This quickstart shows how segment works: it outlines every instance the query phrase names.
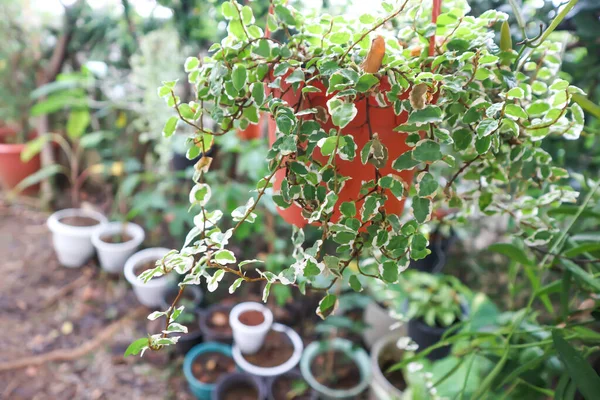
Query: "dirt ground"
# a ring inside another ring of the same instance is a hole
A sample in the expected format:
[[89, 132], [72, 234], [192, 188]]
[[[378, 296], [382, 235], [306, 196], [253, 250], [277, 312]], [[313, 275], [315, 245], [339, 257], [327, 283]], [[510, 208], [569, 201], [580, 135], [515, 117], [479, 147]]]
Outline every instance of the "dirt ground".
[[[2, 332], [0, 339], [0, 399], [183, 399], [192, 399], [181, 371], [182, 359], [165, 352], [148, 354], [142, 358], [121, 356], [131, 341], [160, 329], [149, 326], [145, 319], [149, 310], [141, 308], [123, 277], [111, 277], [101, 271], [94, 260], [81, 268], [71, 269], [60, 266], [52, 250], [51, 235], [45, 225], [47, 214], [18, 207], [10, 207], [0, 202], [0, 325]], [[50, 353], [55, 361], [40, 363], [39, 356], [46, 357]], [[92, 346], [92, 351], [84, 352]]]

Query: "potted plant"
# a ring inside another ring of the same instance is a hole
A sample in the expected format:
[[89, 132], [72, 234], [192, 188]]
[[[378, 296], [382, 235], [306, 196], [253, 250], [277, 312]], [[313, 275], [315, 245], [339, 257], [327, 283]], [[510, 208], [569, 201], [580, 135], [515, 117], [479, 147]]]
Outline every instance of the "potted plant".
[[267, 400], [317, 400], [317, 394], [306, 382], [299, 371], [292, 370], [284, 374], [269, 378], [266, 382], [267, 394]]
[[170, 285], [171, 278], [158, 271], [156, 267], [164, 264], [165, 261], [172, 252], [166, 248], [149, 248], [140, 251], [132, 255], [126, 262], [124, 268], [124, 274], [126, 279], [132, 286], [139, 302], [148, 307], [157, 307], [162, 304], [162, 300]]
[[232, 329], [234, 342], [243, 354], [252, 354], [257, 352], [263, 345], [265, 338], [270, 330], [273, 323], [273, 314], [270, 309], [260, 303], [250, 302], [245, 302], [237, 305], [232, 309], [229, 315], [229, 323]]
[[[444, 275], [433, 275], [426, 273], [411, 271], [406, 278], [401, 280], [407, 299], [405, 304], [406, 310], [405, 318], [408, 319], [408, 336], [416, 342], [420, 351], [424, 350], [440, 341], [448, 329], [464, 320], [468, 311], [461, 293], [465, 290], [455, 277]], [[444, 346], [433, 350], [427, 355], [429, 359], [436, 360], [447, 356], [450, 351], [450, 346]]]
[[306, 349], [300, 363], [301, 374], [308, 383], [323, 399], [355, 399], [365, 390], [369, 383], [370, 377], [370, 364], [368, 356], [365, 351], [346, 339], [336, 338], [327, 341], [311, 343]]
[[[282, 33], [283, 40], [275, 39], [257, 23], [250, 8], [235, 1], [222, 2], [222, 13], [228, 21], [228, 36], [211, 47], [209, 57], [187, 59], [186, 68], [196, 95], [193, 101], [183, 101], [174, 93], [175, 81], [167, 81], [157, 90], [178, 115], [167, 121], [165, 134], [171, 134], [179, 121], [194, 128], [195, 133], [188, 146], [203, 153], [215, 137], [234, 133], [265, 113], [270, 124], [271, 148], [265, 157], [269, 171], [257, 182], [256, 191], [225, 220], [223, 210], [209, 205], [211, 189], [206, 177], [213, 159], [202, 156], [194, 168], [192, 202], [195, 223], [183, 248], [160, 271], [184, 274], [183, 282], [196, 283], [206, 280], [210, 291], [225, 282], [224, 275], [236, 278], [229, 290], [232, 294], [242, 285], [261, 282], [265, 301], [274, 285], [297, 286], [301, 292], [312, 288], [323, 295], [317, 312], [325, 319], [340, 305], [334, 287], [344, 281], [355, 291], [362, 291], [361, 278], [379, 280], [390, 286], [396, 284], [411, 260], [421, 260], [429, 254], [426, 228], [436, 208], [452, 209], [451, 221], [466, 222], [470, 216], [502, 215], [514, 220], [514, 238], [527, 246], [550, 246], [556, 251], [564, 236], [556, 230], [556, 215], [549, 212], [564, 203], [575, 202], [579, 193], [568, 185], [569, 172], [554, 163], [540, 142], [547, 137], [578, 139], [584, 125], [584, 113], [577, 101], [586, 95], [559, 75], [563, 47], [547, 38], [578, 0], [573, 0], [557, 12], [557, 19], [538, 37], [514, 46], [505, 28], [497, 41], [496, 34], [509, 15], [495, 10], [471, 17], [464, 1], [432, 2], [401, 2], [396, 6], [382, 2], [383, 13], [375, 11], [356, 17], [301, 12], [279, 0], [273, 0], [267, 31]], [[314, 224], [321, 238], [306, 244], [304, 229], [293, 229], [293, 263], [277, 273], [263, 269], [258, 259], [239, 259], [230, 249], [238, 229], [257, 220], [257, 203], [269, 194], [277, 206], [287, 212], [286, 220], [298, 226]], [[364, 257], [374, 258], [378, 268], [366, 272], [356, 261]], [[189, 257], [194, 268], [184, 270], [176, 267]], [[202, 124], [202, 117], [211, 116], [215, 122], [213, 129]], [[597, 187], [592, 185], [582, 207], [586, 206]], [[554, 258], [550, 251], [543, 261], [546, 268]], [[512, 326], [515, 331], [523, 317], [518, 317]], [[254, 274], [247, 274], [249, 264], [254, 264]], [[529, 306], [522, 315], [535, 311]], [[481, 389], [489, 388], [491, 377]]]
[[243, 400], [261, 400], [265, 398], [265, 387], [263, 382], [255, 376], [245, 373], [237, 372], [224, 375], [220, 377], [215, 386], [215, 388], [212, 394], [211, 400], [232, 400], [236, 399]]
[[273, 323], [264, 340], [264, 344], [253, 354], [244, 354], [235, 342], [232, 353], [237, 365], [243, 370], [253, 375], [263, 377], [270, 377], [284, 374], [297, 366], [301, 359], [304, 346], [301, 337], [292, 329], [284, 325], [277, 323]]
[[95, 229], [91, 236], [91, 240], [96, 250], [102, 269], [110, 273], [120, 273], [124, 270], [125, 263], [141, 244], [145, 237], [144, 230], [138, 225], [131, 222], [110, 222]]
[[231, 356], [231, 347], [222, 343], [208, 342], [196, 346], [187, 353], [184, 359], [183, 367], [184, 375], [191, 391], [198, 400], [211, 400], [213, 392], [215, 389], [215, 384], [220, 377], [235, 371], [235, 364]]
[[[199, 317], [200, 309], [203, 296], [201, 289], [196, 286], [188, 286], [183, 293], [179, 300], [179, 304], [184, 307], [178, 319], [179, 323], [187, 328], [187, 333], [183, 334], [178, 340], [175, 346], [178, 353], [184, 355], [194, 347], [203, 341], [202, 331], [200, 330]], [[179, 293], [179, 288], [176, 286], [172, 286], [166, 292], [161, 304], [161, 309], [165, 310], [169, 308]]]
[[233, 306], [230, 304], [221, 304], [217, 303], [200, 312], [199, 319], [200, 329], [206, 341], [213, 341], [231, 344], [233, 341], [233, 332], [229, 320], [229, 316]]

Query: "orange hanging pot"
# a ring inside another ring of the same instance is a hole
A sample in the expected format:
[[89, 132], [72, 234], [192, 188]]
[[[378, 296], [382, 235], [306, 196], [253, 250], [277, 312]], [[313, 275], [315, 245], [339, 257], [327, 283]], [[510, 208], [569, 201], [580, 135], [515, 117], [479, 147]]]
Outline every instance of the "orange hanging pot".
[[[337, 155], [336, 162], [337, 170], [340, 175], [350, 177], [338, 194], [338, 201], [335, 206], [331, 221], [336, 222], [340, 217], [339, 205], [347, 201], [355, 201], [357, 210], [361, 207], [363, 200], [360, 193], [361, 188], [364, 182], [374, 180], [376, 176], [376, 167], [370, 164], [362, 164], [359, 154], [370, 138], [369, 122], [371, 126], [371, 132], [377, 133], [380, 141], [388, 148], [388, 159], [384, 168], [379, 169], [380, 176], [395, 175], [405, 183], [405, 187], [409, 187], [413, 177], [413, 170], [396, 171], [390, 166], [398, 157], [411, 149], [406, 143], [407, 133], [393, 131], [400, 125], [406, 123], [408, 116], [407, 111], [402, 111], [400, 115], [396, 115], [391, 104], [385, 107], [380, 107], [374, 96], [370, 95], [354, 102], [358, 112], [355, 118], [340, 133], [344, 135], [351, 135], [356, 143], [356, 156], [353, 161], [343, 160]], [[327, 101], [332, 98], [335, 94], [326, 95], [326, 88], [319, 82], [311, 82], [311, 85], [318, 87], [322, 92], [305, 94], [300, 110], [315, 107], [322, 107], [327, 111]], [[286, 209], [277, 208], [278, 212], [286, 222], [299, 227], [305, 226], [308, 222], [304, 217], [300, 206], [293, 204]], [[385, 192], [387, 199], [383, 206], [387, 214], [401, 214], [403, 210], [405, 199], [397, 199], [387, 188]], [[300, 89], [295, 93], [285, 87], [280, 90], [272, 90], [273, 95], [282, 98], [291, 106], [298, 104], [301, 94]], [[281, 169], [274, 175], [273, 188], [275, 193], [279, 192], [286, 173], [285, 169]], [[268, 120], [268, 131], [270, 146], [275, 142], [277, 129], [275, 121], [272, 116]], [[388, 80], [385, 76], [378, 85], [378, 89], [383, 92], [389, 91], [390, 87]], [[313, 156], [318, 162], [326, 163], [328, 158], [322, 155], [319, 150], [315, 150]], [[332, 116], [328, 115], [327, 123], [319, 123], [326, 132], [335, 127], [330, 120]], [[402, 100], [409, 98], [410, 89], [398, 97]], [[301, 117], [306, 120], [311, 119], [311, 115]]]

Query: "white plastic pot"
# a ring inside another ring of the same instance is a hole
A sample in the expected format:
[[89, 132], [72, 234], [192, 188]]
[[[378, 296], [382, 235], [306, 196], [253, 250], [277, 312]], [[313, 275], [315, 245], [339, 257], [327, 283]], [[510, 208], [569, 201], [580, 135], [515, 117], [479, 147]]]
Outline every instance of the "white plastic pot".
[[391, 317], [387, 309], [382, 307], [377, 302], [373, 301], [367, 305], [363, 314], [363, 321], [367, 327], [362, 332], [363, 339], [368, 349], [371, 349], [376, 341], [390, 333], [394, 327], [393, 332], [396, 332], [400, 335], [407, 336], [406, 323], [398, 324], [399, 321]]
[[246, 372], [256, 376], [267, 377], [277, 376], [288, 372], [297, 366], [301, 359], [304, 347], [302, 340], [298, 334], [291, 328], [282, 324], [277, 323], [273, 323], [271, 329], [275, 331], [285, 333], [288, 337], [294, 347], [294, 351], [289, 359], [280, 365], [272, 367], [260, 367], [250, 363], [244, 357], [239, 346], [235, 342], [232, 350], [232, 355], [237, 366]]
[[[101, 267], [108, 272], [113, 273], [121, 273], [128, 258], [134, 253], [145, 238], [144, 230], [138, 224], [130, 223], [112, 222], [100, 226], [93, 231], [91, 239], [94, 246], [97, 252]], [[102, 237], [114, 235], [124, 233], [131, 237], [131, 240], [121, 243], [109, 243], [102, 240]]]
[[148, 307], [159, 307], [163, 298], [169, 287], [171, 279], [168, 275], [152, 279], [145, 283], [135, 275], [135, 269], [139, 266], [147, 262], [154, 261], [160, 259], [171, 250], [164, 248], [149, 248], [138, 252], [131, 256], [125, 263], [124, 272], [125, 277], [132, 286], [139, 302]]
[[94, 254], [94, 248], [91, 239], [93, 231], [98, 228], [98, 225], [88, 226], [73, 226], [64, 223], [60, 220], [69, 217], [86, 217], [98, 220], [98, 224], [103, 224], [107, 223], [106, 217], [100, 213], [95, 211], [83, 209], [65, 209], [54, 213], [48, 218], [47, 223], [48, 228], [52, 232], [53, 244], [56, 254], [61, 265], [72, 268], [80, 267], [86, 263]]
[[[267, 307], [262, 304], [255, 302], [246, 302], [236, 305], [231, 311], [229, 317], [229, 322], [233, 332], [234, 343], [240, 350], [243, 354], [252, 354], [257, 352], [263, 345], [265, 337], [271, 328], [273, 321], [273, 314]], [[240, 315], [247, 311], [258, 311], [263, 314], [264, 320], [261, 324], [254, 326], [249, 326], [242, 323], [239, 319]]]
[[373, 346], [371, 350], [371, 364], [372, 378], [370, 384], [369, 400], [402, 400], [404, 395], [403, 392], [391, 384], [386, 378], [380, 366], [381, 361], [385, 358], [391, 359], [396, 362], [401, 362], [403, 355], [403, 351], [396, 344], [400, 338], [406, 335], [399, 332], [392, 332], [378, 340]]

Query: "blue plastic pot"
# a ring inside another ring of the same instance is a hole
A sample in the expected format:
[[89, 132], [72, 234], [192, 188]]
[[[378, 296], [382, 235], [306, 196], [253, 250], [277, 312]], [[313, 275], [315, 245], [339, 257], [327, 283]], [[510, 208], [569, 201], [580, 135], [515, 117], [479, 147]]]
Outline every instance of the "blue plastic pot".
[[[321, 399], [355, 399], [365, 390], [369, 383], [370, 379], [370, 360], [368, 355], [362, 348], [358, 348], [351, 342], [345, 339], [335, 338], [335, 339], [323, 342], [314, 342], [307, 346], [302, 357], [300, 364], [300, 368], [302, 375], [311, 388], [318, 392]], [[360, 380], [354, 387], [347, 389], [332, 389], [318, 382], [312, 373], [311, 368], [312, 363], [316, 356], [331, 349], [336, 350], [344, 353], [355, 362], [360, 371]]]
[[192, 364], [195, 359], [202, 354], [215, 352], [220, 353], [229, 357], [232, 357], [232, 353], [231, 346], [225, 344], [213, 342], [209, 342], [197, 345], [190, 350], [186, 355], [184, 359], [183, 368], [184, 374], [191, 391], [198, 400], [210, 400], [213, 391], [216, 385], [213, 383], [209, 384], [198, 381], [194, 376], [192, 372]]

